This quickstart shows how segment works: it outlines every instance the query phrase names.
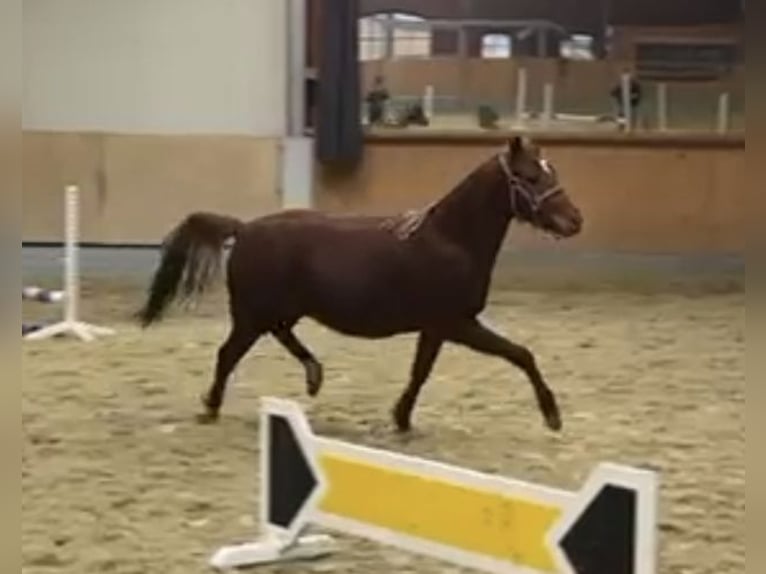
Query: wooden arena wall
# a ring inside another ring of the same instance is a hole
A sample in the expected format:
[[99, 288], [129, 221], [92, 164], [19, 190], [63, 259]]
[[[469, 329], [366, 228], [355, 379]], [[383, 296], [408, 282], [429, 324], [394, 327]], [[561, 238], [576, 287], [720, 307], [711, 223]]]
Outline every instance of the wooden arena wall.
[[84, 242], [115, 244], [158, 244], [171, 228], [191, 211], [210, 210], [236, 214], [241, 217], [260, 215], [279, 208], [279, 138], [232, 135], [153, 135], [28, 132], [23, 135], [23, 241], [28, 242], [57, 242], [63, 238], [63, 189], [68, 182], [75, 182], [81, 187], [81, 235]]
[[[582, 208], [586, 221], [583, 233], [576, 239], [555, 243], [524, 226], [512, 232], [514, 246], [557, 250], [576, 249], [609, 252], [729, 254], [744, 254], [746, 201], [745, 142], [743, 137], [689, 136], [622, 136], [618, 134], [550, 134], [537, 137], [546, 154], [558, 169], [563, 182], [574, 201]], [[415, 137], [373, 136], [368, 143], [364, 164], [356, 173], [346, 175], [319, 170], [317, 201], [320, 208], [331, 211], [383, 213], [422, 205], [440, 196], [476, 165], [501, 149], [504, 141], [501, 136], [457, 136], [431, 134]]]
[[[279, 141], [247, 136], [165, 136], [26, 133], [24, 139], [24, 241], [58, 241], [62, 236], [62, 188], [69, 180], [83, 183], [83, 241], [102, 243], [155, 244], [186, 214], [197, 209], [212, 210], [248, 218], [280, 209], [278, 185]], [[538, 136], [547, 156], [555, 163], [572, 198], [581, 206], [587, 221], [582, 235], [574, 240], [554, 243], [522, 226], [512, 232], [514, 246], [546, 249], [659, 253], [744, 254], [746, 201], [745, 144], [743, 137], [621, 136], [617, 134], [550, 134]], [[480, 136], [431, 133], [369, 136], [362, 165], [352, 173], [339, 173], [316, 167], [315, 205], [329, 212], [386, 213], [421, 206], [443, 194], [467, 172], [503, 147], [502, 135]]]

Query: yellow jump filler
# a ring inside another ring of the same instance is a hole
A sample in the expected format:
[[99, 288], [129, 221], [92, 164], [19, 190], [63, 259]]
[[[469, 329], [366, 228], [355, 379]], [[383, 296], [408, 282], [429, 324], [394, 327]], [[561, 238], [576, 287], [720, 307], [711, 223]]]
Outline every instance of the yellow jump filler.
[[653, 472], [609, 464], [598, 465], [579, 492], [573, 493], [403, 455], [372, 449], [314, 435], [300, 407], [294, 402], [268, 398], [263, 400], [261, 440], [261, 524], [263, 537], [256, 542], [221, 548], [211, 559], [212, 567], [226, 569], [319, 557], [337, 551], [330, 535], [303, 535], [310, 524], [368, 539], [477, 570], [497, 574], [657, 574], [657, 475]]

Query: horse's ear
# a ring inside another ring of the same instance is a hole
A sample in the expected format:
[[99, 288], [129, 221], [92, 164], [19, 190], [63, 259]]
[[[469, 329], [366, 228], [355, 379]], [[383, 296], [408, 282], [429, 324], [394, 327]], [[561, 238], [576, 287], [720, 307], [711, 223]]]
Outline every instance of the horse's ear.
[[508, 140], [508, 146], [511, 158], [516, 158], [523, 154], [525, 150], [525, 146], [523, 138], [520, 136], [516, 136]]

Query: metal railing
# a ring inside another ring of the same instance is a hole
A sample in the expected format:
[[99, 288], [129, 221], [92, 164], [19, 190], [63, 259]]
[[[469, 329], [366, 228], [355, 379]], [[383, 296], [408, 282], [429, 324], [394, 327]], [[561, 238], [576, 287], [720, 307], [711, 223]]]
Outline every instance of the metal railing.
[[[576, 70], [566, 80], [558, 80], [555, 74], [543, 75], [531, 72], [522, 62], [497, 81], [505, 86], [499, 90], [494, 82], [472, 81], [476, 74], [465, 73], [465, 64], [456, 63], [457, 71], [454, 78], [444, 82], [444, 61], [437, 67], [442, 76], [428, 73], [428, 63], [423, 61], [423, 74], [410, 64], [407, 69], [396, 70], [396, 62], [390, 63], [386, 69], [399, 77], [391, 86], [385, 85], [390, 95], [386, 108], [389, 123], [394, 124], [409, 109], [419, 106], [428, 120], [429, 128], [472, 130], [483, 129], [479, 117], [488, 110], [496, 116], [495, 127], [552, 130], [696, 131], [726, 133], [732, 131], [743, 131], [745, 127], [744, 81], [732, 76], [725, 81], [705, 82], [669, 82], [637, 79], [641, 92], [640, 102], [636, 105], [631, 104], [631, 74], [616, 74], [613, 82], [588, 83], [593, 74], [584, 74], [579, 82]], [[378, 74], [386, 83], [386, 72], [378, 70]]]

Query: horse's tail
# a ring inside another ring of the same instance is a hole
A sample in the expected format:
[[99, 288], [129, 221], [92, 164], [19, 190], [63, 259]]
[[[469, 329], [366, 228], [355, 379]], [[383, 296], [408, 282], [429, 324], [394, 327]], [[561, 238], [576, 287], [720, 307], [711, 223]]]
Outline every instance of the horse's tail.
[[163, 243], [161, 260], [151, 282], [147, 300], [136, 316], [141, 325], [145, 328], [161, 319], [168, 306], [178, 297], [180, 287], [182, 299], [188, 299], [200, 295], [207, 289], [219, 272], [225, 244], [229, 239], [236, 238], [244, 224], [236, 218], [209, 213], [198, 212], [190, 215], [168, 234]]

